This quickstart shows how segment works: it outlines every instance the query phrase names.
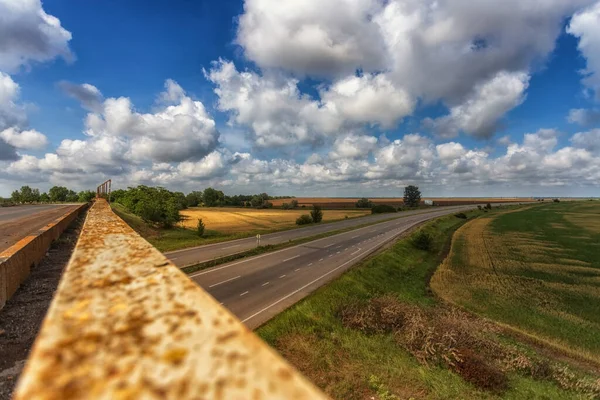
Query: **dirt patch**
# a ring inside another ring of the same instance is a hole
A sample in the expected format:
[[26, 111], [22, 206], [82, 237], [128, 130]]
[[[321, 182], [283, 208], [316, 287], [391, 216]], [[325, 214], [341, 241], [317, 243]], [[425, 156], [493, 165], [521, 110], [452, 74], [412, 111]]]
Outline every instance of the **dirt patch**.
[[54, 294], [63, 271], [67, 264], [77, 241], [81, 227], [86, 213], [82, 213], [50, 248], [46, 256], [38, 266], [33, 267], [28, 278], [0, 312], [0, 367], [0, 400], [9, 400], [14, 388]]

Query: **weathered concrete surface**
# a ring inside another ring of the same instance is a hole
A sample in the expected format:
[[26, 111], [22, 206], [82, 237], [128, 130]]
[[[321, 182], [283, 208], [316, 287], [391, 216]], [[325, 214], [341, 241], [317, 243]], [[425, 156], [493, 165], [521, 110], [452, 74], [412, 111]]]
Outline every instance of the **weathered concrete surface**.
[[42, 260], [46, 253], [52, 242], [58, 238], [61, 234], [87, 205], [83, 204], [69, 209], [65, 213], [40, 229], [36, 232], [23, 238], [13, 245], [0, 253], [0, 309], [3, 307], [7, 300], [11, 297], [21, 284], [29, 275], [31, 266], [36, 265]]
[[325, 399], [324, 395], [205, 292], [113, 213], [106, 202], [100, 198], [91, 208], [72, 258], [65, 272], [17, 388], [15, 399], [129, 399], [148, 398], [195, 399]]

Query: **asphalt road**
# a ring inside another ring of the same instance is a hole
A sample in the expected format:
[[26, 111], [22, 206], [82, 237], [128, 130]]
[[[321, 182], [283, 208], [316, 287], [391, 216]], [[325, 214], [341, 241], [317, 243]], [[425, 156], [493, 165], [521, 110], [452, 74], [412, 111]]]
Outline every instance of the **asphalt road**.
[[[261, 235], [261, 245], [273, 245], [313, 236], [325, 233], [382, 221], [392, 218], [401, 218], [428, 213], [440, 209], [438, 208], [433, 208], [429, 210], [419, 210], [403, 212], [395, 214], [379, 214], [356, 218], [349, 219], [331, 223], [316, 225], [308, 227], [277, 232], [269, 234]], [[257, 239], [253, 237], [242, 239], [184, 249], [165, 253], [165, 256], [171, 260], [177, 266], [182, 267], [193, 265], [249, 250], [257, 246]], [[454, 212], [459, 209], [464, 209], [466, 206], [452, 206], [443, 208], [447, 213]], [[475, 206], [467, 206], [471, 209]]]
[[444, 208], [429, 212], [407, 216], [324, 238], [270, 253], [226, 264], [192, 274], [190, 278], [200, 285], [216, 299], [240, 318], [249, 328], [254, 329], [275, 315], [341, 274], [355, 264], [412, 227], [422, 222], [439, 216], [473, 208], [473, 206], [461, 206]]
[[79, 205], [68, 205], [62, 204], [60, 205], [26, 205], [11, 207], [0, 207], [0, 251], [4, 251], [24, 237], [35, 232], [49, 223], [60, 217], [70, 210]]

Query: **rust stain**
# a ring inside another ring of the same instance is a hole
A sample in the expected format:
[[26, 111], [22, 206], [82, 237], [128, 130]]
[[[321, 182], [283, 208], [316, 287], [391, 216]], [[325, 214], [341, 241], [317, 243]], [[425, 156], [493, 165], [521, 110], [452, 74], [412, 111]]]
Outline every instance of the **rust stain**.
[[285, 399], [292, 395], [297, 399], [326, 399], [324, 395], [198, 286], [190, 284], [190, 279], [113, 213], [105, 200], [99, 198], [90, 210], [71, 260], [65, 271], [57, 292], [15, 392], [15, 399], [118, 399], [161, 398], [174, 399], [213, 398]]

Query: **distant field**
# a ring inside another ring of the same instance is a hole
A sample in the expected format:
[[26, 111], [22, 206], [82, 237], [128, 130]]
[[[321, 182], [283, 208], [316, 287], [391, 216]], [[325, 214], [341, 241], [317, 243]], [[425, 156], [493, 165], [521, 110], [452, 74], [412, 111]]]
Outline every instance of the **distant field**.
[[432, 289], [443, 298], [477, 313], [489, 317], [572, 353], [600, 362], [600, 201], [588, 202], [565, 202], [498, 214], [473, 220], [458, 230], [454, 237], [451, 253], [432, 279]]
[[[509, 202], [535, 202], [535, 200], [528, 198], [423, 198], [423, 200], [431, 200], [440, 205], [460, 205], [465, 204]], [[308, 207], [314, 204], [322, 206], [324, 208], [354, 208], [359, 198], [330, 198], [308, 197], [297, 197], [296, 199], [300, 206], [305, 205]], [[373, 203], [380, 204], [387, 204], [395, 206], [399, 206], [403, 205], [403, 198], [369, 198]], [[293, 199], [276, 199], [271, 201], [275, 207], [279, 207], [284, 203], [288, 203]]]
[[[255, 232], [280, 230], [295, 227], [295, 221], [301, 215], [310, 213], [309, 209], [282, 210], [278, 209], [221, 208], [189, 208], [191, 209], [181, 210], [181, 214], [186, 218], [182, 223], [183, 226], [189, 228], [195, 228], [197, 224], [197, 220], [201, 218], [207, 229], [218, 231], [224, 234], [247, 232], [251, 231]], [[370, 214], [370, 210], [364, 210], [357, 209], [353, 210], [328, 210], [323, 212], [323, 222], [345, 219], [346, 217], [353, 218], [364, 216]]]

